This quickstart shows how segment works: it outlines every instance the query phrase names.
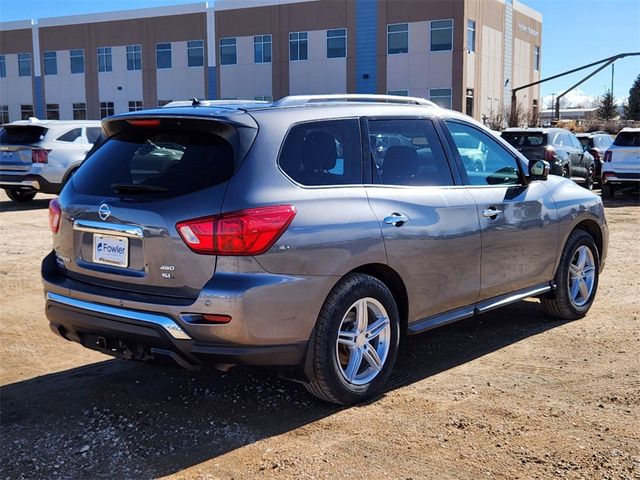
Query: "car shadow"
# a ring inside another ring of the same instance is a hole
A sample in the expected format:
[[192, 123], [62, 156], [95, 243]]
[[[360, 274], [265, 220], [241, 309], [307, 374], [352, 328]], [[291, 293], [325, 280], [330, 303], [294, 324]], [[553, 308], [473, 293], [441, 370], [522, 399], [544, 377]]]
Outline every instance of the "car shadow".
[[47, 209], [50, 201], [53, 197], [43, 198], [37, 197], [30, 201], [22, 203], [14, 202], [10, 200], [4, 201], [0, 201], [0, 212], [11, 211], [27, 211], [32, 210]]
[[640, 206], [640, 193], [637, 192], [633, 193], [616, 192], [615, 198], [611, 199], [607, 198], [603, 198], [603, 203], [606, 208], [616, 208], [634, 206]]
[[[274, 369], [237, 367], [226, 373], [211, 370], [195, 372], [119, 360], [108, 360], [11, 384], [0, 388], [2, 407], [0, 430], [4, 445], [0, 454], [4, 475], [10, 478], [54, 478], [152, 478], [171, 474], [259, 440], [287, 432], [333, 414], [344, 408], [319, 401], [306, 392], [302, 385], [282, 380]], [[409, 338], [402, 345], [396, 368], [384, 393], [414, 383], [563, 324], [559, 321], [549, 321], [539, 304], [530, 301], [518, 303], [490, 313]]]

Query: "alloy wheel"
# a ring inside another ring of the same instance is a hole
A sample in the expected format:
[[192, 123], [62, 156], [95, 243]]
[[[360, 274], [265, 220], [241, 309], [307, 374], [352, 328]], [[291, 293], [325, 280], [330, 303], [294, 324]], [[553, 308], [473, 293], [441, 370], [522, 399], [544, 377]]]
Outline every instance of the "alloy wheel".
[[596, 267], [593, 253], [589, 247], [582, 245], [575, 252], [572, 258], [569, 270], [568, 287], [570, 300], [576, 307], [581, 307], [588, 303], [594, 287], [596, 272]]

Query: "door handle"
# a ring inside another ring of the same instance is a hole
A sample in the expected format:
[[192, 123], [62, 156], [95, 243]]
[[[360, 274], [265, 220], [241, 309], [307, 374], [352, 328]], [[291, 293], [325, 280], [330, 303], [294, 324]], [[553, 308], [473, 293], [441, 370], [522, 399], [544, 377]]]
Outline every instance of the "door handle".
[[405, 215], [400, 213], [395, 212], [391, 214], [391, 215], [384, 218], [384, 223], [399, 227], [408, 222], [410, 221], [409, 217]]
[[482, 211], [482, 216], [487, 218], [494, 219], [502, 213], [502, 211], [495, 208], [496, 207], [491, 207], [486, 209]]

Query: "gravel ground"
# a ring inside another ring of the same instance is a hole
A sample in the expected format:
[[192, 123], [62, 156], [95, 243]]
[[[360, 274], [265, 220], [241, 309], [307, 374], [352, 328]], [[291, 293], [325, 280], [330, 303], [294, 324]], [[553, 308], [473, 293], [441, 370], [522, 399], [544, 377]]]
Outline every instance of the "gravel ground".
[[63, 478], [145, 479], [163, 477], [175, 479], [322, 478], [472, 479], [503, 478], [640, 479], [640, 200], [629, 197], [606, 203], [611, 236], [609, 257], [596, 302], [587, 317], [575, 322], [548, 321], [537, 301], [526, 301], [406, 340], [387, 391], [366, 405], [342, 409], [311, 398], [300, 385], [282, 380], [271, 369], [238, 367], [226, 373], [210, 370], [192, 372], [112, 359], [59, 338], [50, 333], [43, 311], [44, 302], [39, 276], [39, 262], [51, 247], [47, 223], [47, 196], [40, 195], [27, 206], [15, 206], [0, 192], [0, 400], [0, 478], [48, 479]]

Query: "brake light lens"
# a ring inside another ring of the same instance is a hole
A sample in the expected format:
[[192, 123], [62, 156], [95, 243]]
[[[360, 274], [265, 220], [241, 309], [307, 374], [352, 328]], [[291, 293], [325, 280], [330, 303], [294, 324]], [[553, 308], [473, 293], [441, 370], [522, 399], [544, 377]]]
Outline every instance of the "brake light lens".
[[49, 226], [52, 233], [55, 234], [58, 232], [60, 224], [61, 216], [61, 209], [57, 198], [55, 198], [50, 201], [49, 206]]
[[160, 125], [160, 120], [158, 119], [142, 119], [138, 120], [127, 120], [127, 124], [128, 123], [133, 126], [142, 127], [159, 127]]
[[547, 147], [545, 151], [544, 158], [544, 160], [551, 163], [555, 162], [555, 156], [556, 150], [552, 147]]
[[604, 162], [611, 162], [612, 160], [612, 152], [608, 150], [609, 151], [605, 151], [604, 158]]
[[32, 163], [39, 163], [44, 164], [48, 163], [48, 156], [49, 150], [41, 149], [35, 149], [33, 150], [32, 151]]
[[188, 247], [197, 253], [215, 255], [243, 256], [260, 255], [270, 249], [291, 223], [296, 213], [295, 207], [290, 205], [279, 205], [275, 206], [260, 207], [208, 217], [189, 220], [177, 223], [176, 228], [181, 237]]

